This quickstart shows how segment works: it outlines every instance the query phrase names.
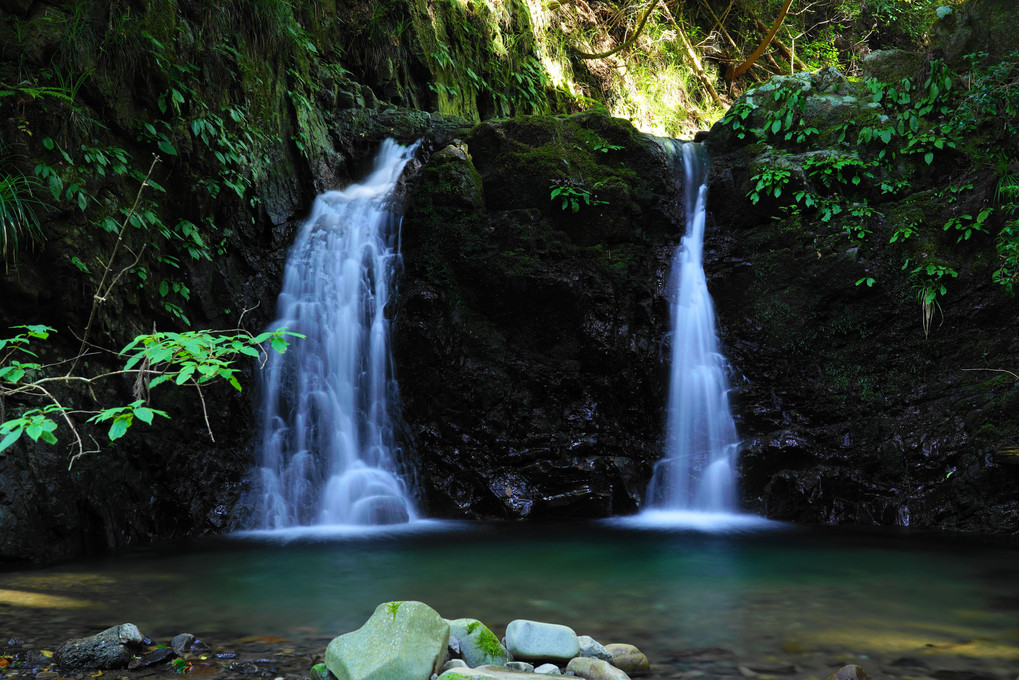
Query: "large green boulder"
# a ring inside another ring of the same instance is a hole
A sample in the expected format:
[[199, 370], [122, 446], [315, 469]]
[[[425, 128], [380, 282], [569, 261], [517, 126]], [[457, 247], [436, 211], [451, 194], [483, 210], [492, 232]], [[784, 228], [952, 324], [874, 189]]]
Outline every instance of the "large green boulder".
[[339, 680], [427, 680], [442, 667], [449, 641], [450, 625], [434, 610], [422, 602], [405, 601], [380, 604], [373, 614], [361, 628], [333, 639], [326, 648], [325, 665]]

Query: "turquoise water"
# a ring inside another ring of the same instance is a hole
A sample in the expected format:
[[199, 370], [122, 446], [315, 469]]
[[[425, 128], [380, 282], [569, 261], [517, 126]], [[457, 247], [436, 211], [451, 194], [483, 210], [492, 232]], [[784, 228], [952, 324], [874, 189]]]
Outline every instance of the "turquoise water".
[[[988, 542], [952, 536], [807, 530], [782, 527], [717, 534], [593, 523], [546, 525], [488, 525], [431, 522], [418, 531], [376, 535], [314, 535], [285, 541], [254, 537], [230, 537], [37, 570], [0, 573], [0, 611], [21, 622], [44, 621], [75, 628], [133, 621], [154, 638], [187, 630], [212, 639], [273, 635], [311, 646], [360, 626], [379, 603], [392, 600], [424, 600], [447, 618], [480, 617], [500, 634], [511, 619], [528, 618], [563, 623], [604, 642], [635, 642], [658, 662], [676, 658], [678, 650], [701, 646], [724, 647], [742, 658], [814, 659], [818, 665], [843, 656], [885, 663], [918, 653], [953, 668], [977, 658], [1011, 680], [1019, 670], [1019, 553], [1015, 542]], [[17, 593], [43, 594], [86, 605], [78, 608], [18, 605]]]

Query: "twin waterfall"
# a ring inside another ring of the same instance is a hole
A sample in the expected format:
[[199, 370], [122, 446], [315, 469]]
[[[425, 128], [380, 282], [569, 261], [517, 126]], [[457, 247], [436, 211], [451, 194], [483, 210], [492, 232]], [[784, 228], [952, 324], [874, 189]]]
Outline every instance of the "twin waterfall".
[[274, 328], [282, 326], [307, 337], [294, 340], [284, 355], [272, 354], [263, 374], [258, 485], [260, 492], [259, 521], [263, 529], [275, 529], [311, 525], [375, 525], [407, 522], [416, 516], [406, 484], [398, 474], [394, 427], [398, 420], [398, 391], [392, 368], [387, 307], [393, 297], [400, 266], [400, 218], [393, 209], [393, 189], [415, 149], [387, 140], [376, 158], [374, 169], [365, 180], [344, 190], [327, 192], [316, 199], [311, 215], [302, 226], [288, 258]]
[[703, 262], [707, 190], [707, 160], [700, 144], [686, 143], [680, 145], [684, 170], [686, 233], [673, 257], [669, 285], [669, 292], [672, 317], [670, 386], [666, 415], [665, 455], [656, 465], [648, 490], [647, 505], [653, 510], [731, 513], [738, 508], [735, 478], [735, 464], [739, 443], [728, 401], [727, 361], [719, 351], [712, 300], [708, 292]]
[[[393, 372], [387, 313], [400, 267], [400, 219], [393, 207], [393, 189], [415, 149], [385, 141], [370, 175], [360, 184], [319, 195], [290, 252], [274, 328], [283, 326], [306, 337], [294, 340], [285, 355], [272, 355], [263, 373], [259, 467], [256, 481], [260, 528], [275, 529], [314, 525], [382, 525], [404, 523], [417, 518], [405, 480], [399, 475], [395, 427], [399, 420], [398, 391]], [[674, 257], [670, 282], [670, 301], [672, 306], [671, 369], [665, 456], [655, 467], [646, 505], [653, 511], [731, 512], [737, 508], [734, 468], [738, 442], [727, 398], [726, 363], [718, 348], [713, 310], [701, 261], [705, 228], [706, 162], [699, 144], [680, 144], [685, 173], [687, 232]]]

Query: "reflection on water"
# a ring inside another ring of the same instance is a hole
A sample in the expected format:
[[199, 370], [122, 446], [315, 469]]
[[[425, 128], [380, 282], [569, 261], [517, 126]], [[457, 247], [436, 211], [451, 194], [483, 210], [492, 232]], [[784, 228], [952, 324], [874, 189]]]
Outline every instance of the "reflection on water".
[[[17, 590], [92, 601], [92, 608], [67, 612], [79, 626], [132, 621], [154, 638], [188, 630], [212, 639], [248, 635], [274, 635], [311, 643], [359, 627], [381, 601], [414, 599], [427, 602], [448, 618], [476, 616], [498, 630], [517, 617], [562, 622], [606, 642], [632, 641], [647, 649], [652, 658], [666, 659], [679, 648], [717, 645], [746, 655], [833, 645], [859, 655], [923, 653], [1017, 660], [1019, 612], [1002, 593], [1011, 593], [1019, 579], [1016, 544], [990, 544], [948, 537], [931, 540], [909, 535], [815, 532], [785, 528], [726, 533], [632, 528], [610, 523], [532, 526], [432, 522], [424, 531], [353, 536], [293, 535], [285, 544], [244, 535], [33, 572], [0, 572], [0, 593]], [[24, 613], [31, 605], [0, 597], [0, 612]]]

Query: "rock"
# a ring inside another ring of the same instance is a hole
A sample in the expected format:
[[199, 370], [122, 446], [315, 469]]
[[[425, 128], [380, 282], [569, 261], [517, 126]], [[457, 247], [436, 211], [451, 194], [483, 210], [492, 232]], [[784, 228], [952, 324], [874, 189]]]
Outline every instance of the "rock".
[[597, 658], [611, 663], [613, 659], [613, 654], [604, 646], [589, 636], [584, 635], [578, 637], [578, 641], [580, 649], [579, 656], [589, 658]]
[[190, 651], [191, 647], [197, 639], [193, 634], [183, 633], [173, 637], [170, 641], [170, 647], [178, 654], [182, 656]]
[[379, 495], [363, 498], [354, 503], [351, 511], [353, 520], [357, 524], [378, 526], [396, 524], [401, 524], [409, 522], [409, 512], [405, 500], [396, 496], [388, 495]]
[[629, 680], [628, 674], [607, 662], [600, 659], [582, 657], [578, 657], [571, 660], [567, 666], [567, 672], [571, 671], [576, 675], [584, 678], [587, 680]]
[[58, 667], [77, 669], [99, 669], [104, 670], [122, 668], [126, 666], [135, 652], [140, 651], [144, 638], [134, 624], [126, 623], [108, 629], [90, 637], [70, 640], [59, 646], [54, 652], [53, 661]]
[[546, 663], [534, 668], [534, 673], [538, 674], [557, 675], [562, 675], [561, 671], [557, 665], [549, 663]]
[[741, 665], [742, 666], [738, 666], [738, 672], [741, 677], [749, 679], [755, 678], [759, 677], [757, 673], [749, 668]]
[[492, 631], [483, 623], [475, 619], [463, 618], [449, 621], [452, 647], [454, 638], [459, 647], [459, 653], [468, 666], [473, 667], [491, 664], [498, 665], [505, 665], [510, 659], [509, 654]]
[[649, 674], [651, 672], [649, 660], [637, 647], [627, 644], [616, 643], [605, 646], [612, 655], [612, 665], [622, 670], [631, 676], [637, 676]]
[[529, 673], [533, 671], [535, 667], [531, 664], [523, 661], [510, 661], [504, 664], [504, 667], [511, 670]]
[[579, 642], [575, 631], [566, 626], [521, 619], [513, 620], [507, 627], [506, 632], [507, 646], [514, 659], [545, 661], [553, 662], [558, 661], [566, 662], [576, 657], [579, 652]]
[[161, 647], [151, 651], [138, 658], [133, 658], [129, 661], [127, 666], [129, 670], [135, 670], [141, 668], [149, 668], [158, 665], [167, 663], [177, 656], [173, 649], [165, 647]]
[[333, 639], [326, 648], [325, 665], [339, 680], [355, 680], [371, 678], [399, 678], [403, 680], [427, 680], [438, 671], [445, 658], [449, 640], [449, 624], [434, 610], [424, 603], [412, 601], [381, 603], [366, 623], [359, 629]]
[[469, 668], [469, 664], [461, 659], [451, 659], [442, 666], [442, 671], [445, 671], [457, 668]]
[[869, 680], [869, 677], [862, 667], [854, 664], [850, 664], [842, 667], [836, 672], [829, 676], [827, 680]]
[[435, 680], [523, 680], [536, 674], [528, 672], [522, 672], [518, 670], [512, 670], [505, 667], [490, 665], [486, 665], [474, 669], [458, 668], [445, 671]]
[[309, 672], [309, 680], [336, 680], [334, 675], [330, 672], [324, 663], [319, 663], [312, 667]]

